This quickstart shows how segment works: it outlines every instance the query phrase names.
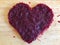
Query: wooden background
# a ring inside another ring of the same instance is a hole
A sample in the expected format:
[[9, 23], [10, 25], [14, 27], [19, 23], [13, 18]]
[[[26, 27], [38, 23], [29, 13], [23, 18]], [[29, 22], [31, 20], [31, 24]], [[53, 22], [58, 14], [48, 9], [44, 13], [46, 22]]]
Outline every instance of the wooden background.
[[[0, 45], [60, 45], [60, 23], [58, 23], [58, 20], [60, 20], [60, 17], [57, 17], [60, 14], [60, 0], [0, 0]], [[54, 19], [50, 27], [47, 29], [47, 31], [44, 32], [42, 36], [40, 35], [41, 37], [40, 38], [38, 37], [38, 39], [37, 39], [30, 44], [29, 44], [25, 42], [21, 38], [18, 33], [16, 32], [15, 29], [8, 23], [8, 13], [11, 7], [12, 8], [13, 5], [15, 5], [16, 3], [23, 2], [29, 4], [31, 7], [33, 7], [39, 3], [43, 3], [47, 5], [53, 10], [53, 13], [54, 13]], [[31, 4], [28, 3], [31, 2]], [[15, 37], [15, 38], [14, 38]], [[38, 40], [39, 39], [39, 40]]]

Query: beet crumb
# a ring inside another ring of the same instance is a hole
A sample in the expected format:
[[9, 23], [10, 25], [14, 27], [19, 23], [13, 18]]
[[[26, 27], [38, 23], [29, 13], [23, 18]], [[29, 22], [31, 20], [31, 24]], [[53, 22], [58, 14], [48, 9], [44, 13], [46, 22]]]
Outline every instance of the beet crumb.
[[22, 39], [26, 42], [30, 43], [35, 40], [36, 40], [37, 36], [41, 34], [41, 32], [42, 32], [47, 28], [49, 27], [52, 22], [54, 14], [53, 16], [52, 8], [51, 10], [47, 5], [43, 4], [37, 4], [35, 7], [31, 8], [30, 8], [28, 4], [23, 3], [19, 3], [15, 5], [9, 10], [8, 17], [9, 23], [14, 27], [21, 36]]
[[31, 4], [31, 2], [28, 3]]
[[60, 21], [57, 22], [60, 23]]
[[15, 38], [15, 36], [12, 37]]

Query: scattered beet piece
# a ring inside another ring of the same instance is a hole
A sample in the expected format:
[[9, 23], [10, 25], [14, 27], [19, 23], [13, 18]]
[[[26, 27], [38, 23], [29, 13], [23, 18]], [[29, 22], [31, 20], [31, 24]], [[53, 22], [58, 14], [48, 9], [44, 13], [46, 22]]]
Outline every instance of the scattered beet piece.
[[57, 22], [60, 23], [60, 21]]
[[31, 4], [31, 2], [28, 3]]
[[11, 8], [8, 14], [8, 18], [9, 22], [18, 32], [21, 36], [22, 39], [27, 42], [30, 43], [35, 40], [36, 40], [37, 37], [40, 33], [41, 35], [41, 31], [42, 33], [45, 29], [49, 27], [53, 19], [53, 12], [52, 11], [47, 5], [43, 4], [39, 4], [32, 8], [30, 8], [27, 4], [21, 3], [16, 4], [15, 6], [13, 6], [12, 10]]
[[12, 37], [15, 38], [15, 36]]
[[56, 16], [59, 17], [60, 15]]

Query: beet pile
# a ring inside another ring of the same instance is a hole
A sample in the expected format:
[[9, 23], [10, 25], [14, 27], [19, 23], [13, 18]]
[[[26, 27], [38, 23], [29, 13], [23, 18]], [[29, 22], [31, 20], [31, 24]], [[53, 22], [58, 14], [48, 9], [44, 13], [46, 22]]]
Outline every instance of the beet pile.
[[43, 4], [39, 4], [32, 8], [29, 7], [29, 5], [23, 3], [19, 3], [17, 4], [14, 6], [12, 6], [14, 7], [10, 9], [8, 14], [8, 18], [9, 22], [18, 32], [21, 36], [22, 39], [27, 42], [30, 43], [35, 40], [36, 40], [37, 36], [41, 34], [45, 29], [49, 27], [53, 19], [53, 12], [52, 11], [47, 5]]

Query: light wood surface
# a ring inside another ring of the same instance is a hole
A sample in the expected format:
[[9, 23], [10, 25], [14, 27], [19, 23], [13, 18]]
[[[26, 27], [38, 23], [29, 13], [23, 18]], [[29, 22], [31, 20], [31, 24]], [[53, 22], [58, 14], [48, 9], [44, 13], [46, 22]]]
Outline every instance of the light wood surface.
[[[0, 0], [0, 45], [60, 45], [60, 23], [57, 22], [58, 20], [60, 20], [60, 17], [57, 17], [60, 14], [60, 0]], [[49, 29], [47, 29], [47, 31], [44, 32], [42, 36], [40, 35], [41, 36], [40, 38], [38, 37], [38, 39], [37, 39], [30, 44], [29, 44], [25, 42], [21, 38], [18, 33], [15, 31], [15, 29], [8, 23], [8, 12], [9, 12], [9, 9], [13, 7], [13, 5], [15, 5], [16, 3], [23, 2], [29, 4], [31, 7], [33, 7], [39, 3], [43, 3], [47, 5], [53, 10], [53, 13], [54, 13], [54, 20], [49, 28]], [[31, 4], [28, 3], [31, 2]], [[15, 38], [12, 37], [15, 36]], [[39, 39], [39, 40], [38, 39]]]

